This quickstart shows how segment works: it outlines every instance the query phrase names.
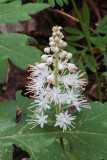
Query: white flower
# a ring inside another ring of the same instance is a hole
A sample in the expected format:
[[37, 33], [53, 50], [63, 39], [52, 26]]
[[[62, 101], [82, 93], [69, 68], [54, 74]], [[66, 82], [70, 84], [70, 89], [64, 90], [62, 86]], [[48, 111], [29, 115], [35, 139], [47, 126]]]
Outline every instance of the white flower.
[[50, 47], [46, 47], [44, 50], [45, 53], [50, 53]]
[[48, 91], [50, 98], [50, 102], [53, 102], [54, 100], [55, 104], [57, 104], [59, 103], [59, 97], [61, 93], [60, 87], [55, 88], [54, 86], [51, 90], [51, 87]]
[[47, 60], [48, 56], [49, 55], [45, 55], [45, 54], [41, 56], [41, 59], [45, 61]]
[[68, 88], [70, 87], [68, 86], [71, 86], [76, 89], [77, 88], [79, 88], [83, 86], [88, 82], [84, 81], [86, 80], [80, 77], [84, 75], [82, 74], [79, 75], [79, 72], [74, 72], [76, 73], [70, 74], [70, 73], [66, 75], [61, 76], [60, 79], [61, 82], [64, 83], [65, 87]]
[[36, 99], [35, 99], [33, 103], [34, 105], [28, 108], [31, 108], [35, 106], [36, 108], [37, 106], [36, 110], [39, 112], [42, 112], [43, 110], [50, 109], [50, 106], [47, 104], [49, 103], [48, 94], [46, 97], [46, 94], [44, 98], [43, 95], [38, 96]]
[[[49, 47], [46, 47], [44, 50], [47, 54], [42, 55], [41, 58], [44, 62], [45, 63], [36, 63], [35, 66], [30, 65], [30, 77], [28, 77], [29, 81], [30, 81], [27, 87], [27, 93], [31, 93], [31, 96], [34, 101], [31, 107], [28, 108], [35, 108], [35, 110], [31, 116], [30, 115], [31, 119], [29, 121], [30, 124], [33, 124], [33, 128], [38, 125], [40, 125], [42, 129], [45, 123], [47, 123], [46, 119], [48, 115], [44, 116], [43, 113], [46, 110], [51, 108], [50, 106], [52, 102], [60, 108], [65, 106], [66, 103], [68, 107], [69, 106], [74, 105], [77, 109], [79, 112], [81, 109], [81, 107], [89, 107], [86, 101], [82, 95], [83, 90], [83, 86], [85, 86], [86, 82], [83, 76], [85, 73], [79, 74], [81, 73], [76, 71], [78, 68], [72, 63], [68, 63], [69, 59], [73, 58], [72, 57], [72, 54], [65, 51], [61, 48], [67, 46], [67, 43], [63, 40], [64, 36], [61, 32], [62, 27], [58, 26], [54, 26], [52, 30], [53, 30], [52, 36], [49, 39]], [[66, 111], [65, 113], [59, 113], [59, 115], [56, 115], [56, 121], [55, 127], [59, 125], [61, 129], [62, 127], [65, 132], [75, 122], [72, 121], [76, 118], [72, 116]], [[55, 59], [55, 55], [59, 56], [57, 60]]]
[[58, 115], [55, 116], [57, 117], [56, 120], [57, 121], [56, 124], [53, 126], [57, 127], [55, 126], [60, 126], [60, 128], [63, 128], [63, 132], [67, 130], [67, 127], [70, 129], [69, 125], [70, 126], [74, 127], [73, 126], [72, 124], [74, 124], [73, 120], [77, 117], [73, 116], [71, 117], [70, 113], [69, 115], [67, 110], [65, 113], [61, 113]]
[[[35, 65], [37, 66], [31, 66], [31, 68], [30, 68], [32, 72], [30, 78], [29, 76], [29, 80], [31, 80], [29, 83], [28, 87], [27, 85], [27, 90], [30, 90], [26, 93], [33, 93], [34, 95], [34, 96], [38, 94], [42, 88], [43, 88], [45, 83], [47, 82], [47, 77], [53, 72], [47, 68], [49, 67], [47, 66], [44, 67], [44, 62], [42, 65], [38, 64]], [[38, 69], [42, 66], [43, 67], [45, 68], [40, 69]], [[39, 68], [37, 67], [39, 66]]]
[[31, 129], [37, 126], [38, 125], [40, 125], [41, 128], [43, 128], [44, 124], [47, 123], [46, 117], [47, 119], [48, 115], [44, 116], [43, 117], [43, 113], [42, 111], [41, 115], [40, 115], [36, 113], [32, 113], [35, 115], [29, 116], [33, 119], [28, 119], [29, 123], [28, 121], [29, 124], [33, 124], [33, 127]]
[[49, 115], [43, 116], [43, 111], [41, 115], [42, 116], [36, 115], [36, 117], [38, 120], [37, 119], [38, 125], [39, 123], [42, 129], [44, 125], [46, 123], [47, 123], [46, 119], [48, 116]]
[[72, 101], [74, 106], [76, 106], [77, 110], [80, 111], [81, 110], [80, 106], [81, 107], [89, 108], [89, 104], [85, 102], [87, 102], [88, 101], [83, 99], [85, 98], [78, 98], [80, 97], [77, 98], [73, 100]]
[[79, 96], [74, 93], [74, 89], [72, 87], [72, 89], [67, 91], [66, 96], [66, 102], [67, 104], [71, 104], [73, 102], [71, 101], [76, 101], [78, 97]]
[[66, 95], [65, 94], [66, 98], [66, 103], [69, 104], [74, 105], [77, 109], [79, 112], [81, 110], [80, 106], [81, 107], [89, 108], [88, 102], [87, 104], [85, 99], [83, 98], [85, 97], [81, 97], [81, 92], [83, 91], [79, 90], [81, 91], [77, 90], [77, 91], [78, 92], [74, 91], [73, 87], [70, 91], [69, 89]]

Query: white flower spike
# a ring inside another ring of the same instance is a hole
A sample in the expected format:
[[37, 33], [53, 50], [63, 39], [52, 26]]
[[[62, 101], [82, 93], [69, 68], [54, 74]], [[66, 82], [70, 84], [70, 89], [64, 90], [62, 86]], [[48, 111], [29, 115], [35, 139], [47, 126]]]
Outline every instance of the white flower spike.
[[[34, 108], [33, 114], [31, 114], [30, 119], [28, 119], [29, 124], [33, 125], [32, 129], [38, 125], [42, 128], [44, 127], [44, 124], [49, 123], [51, 118], [50, 115], [52, 114], [46, 115], [45, 114], [48, 110], [51, 112], [51, 108], [56, 108], [56, 119], [53, 119], [55, 120], [50, 122], [55, 124], [52, 126], [56, 127], [58, 126], [63, 129], [63, 132], [70, 128], [74, 126], [74, 121], [76, 117], [75, 116], [71, 116], [68, 112], [69, 106], [70, 106], [74, 105], [76, 107], [77, 111], [80, 111], [82, 107], [88, 108], [89, 107], [85, 99], [82, 94], [85, 84], [86, 86], [86, 82], [83, 77], [85, 73], [80, 73], [80, 71], [77, 72], [77, 67], [72, 63], [68, 60], [72, 59], [72, 53], [68, 53], [67, 51], [63, 50], [63, 47], [67, 46], [67, 43], [63, 40], [64, 36], [61, 32], [62, 27], [58, 26], [54, 26], [52, 30], [53, 30], [52, 36], [49, 39], [49, 46], [44, 49], [45, 54], [41, 56], [41, 58], [43, 62], [41, 63], [36, 63], [35, 66], [30, 65], [29, 73], [30, 72], [29, 82], [28, 86], [26, 86], [27, 93], [31, 93], [31, 96], [34, 101], [30, 107], [29, 107], [32, 111]], [[68, 107], [62, 107], [66, 105], [68, 106]], [[48, 118], [49, 116], [49, 120], [48, 122]]]

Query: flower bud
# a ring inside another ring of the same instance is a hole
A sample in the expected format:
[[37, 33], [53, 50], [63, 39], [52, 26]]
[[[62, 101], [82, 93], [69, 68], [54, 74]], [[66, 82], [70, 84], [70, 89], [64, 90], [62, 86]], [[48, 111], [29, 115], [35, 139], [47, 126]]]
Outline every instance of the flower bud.
[[58, 64], [58, 68], [61, 72], [62, 71], [64, 70], [64, 66], [60, 63]]
[[62, 52], [59, 54], [59, 58], [62, 58], [60, 59], [64, 58], [64, 56]]
[[60, 46], [62, 44], [63, 44], [64, 41], [61, 39], [59, 41]]
[[65, 43], [64, 41], [62, 45], [64, 46], [62, 47], [64, 47], [68, 46], [67, 45], [66, 41]]
[[52, 41], [48, 44], [51, 46], [55, 46], [55, 42], [53, 41]]
[[61, 32], [59, 30], [56, 32], [59, 36]]
[[54, 75], [52, 74], [47, 77], [47, 82], [52, 84], [54, 80]]
[[56, 36], [56, 32], [54, 32], [53, 31], [52, 36]]
[[60, 30], [63, 28], [60, 26], [57, 28]]
[[71, 53], [67, 53], [67, 54], [66, 58], [71, 59], [72, 58], [72, 54]]
[[60, 52], [65, 56], [63, 57], [66, 57], [68, 53], [65, 51]]
[[45, 54], [41, 56], [41, 59], [45, 61], [47, 61], [48, 55], [45, 55]]
[[54, 52], [59, 52], [59, 48], [57, 47], [55, 47], [54, 50]]
[[78, 69], [74, 64], [70, 63], [66, 64], [68, 65], [68, 70], [71, 72], [73, 72], [77, 70]]
[[55, 38], [51, 37], [50, 36], [49, 41], [54, 41], [54, 39]]
[[57, 35], [55, 38], [55, 41], [59, 41], [59, 37]]
[[53, 59], [54, 58], [50, 57], [48, 58], [47, 59], [47, 64], [49, 65], [53, 63]]
[[46, 65], [46, 63], [39, 63], [41, 64], [37, 64], [37, 68], [41, 70], [45, 69]]
[[45, 53], [50, 53], [50, 47], [46, 47], [44, 50]]

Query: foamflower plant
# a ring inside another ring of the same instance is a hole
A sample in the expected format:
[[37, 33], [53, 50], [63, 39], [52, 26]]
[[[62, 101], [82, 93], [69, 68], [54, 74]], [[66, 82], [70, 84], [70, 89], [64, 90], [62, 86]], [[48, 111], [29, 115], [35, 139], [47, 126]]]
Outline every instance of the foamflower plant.
[[32, 125], [31, 129], [32, 128], [36, 127], [38, 124], [42, 128], [50, 122], [48, 119], [50, 115], [45, 115], [45, 111], [47, 110], [51, 110], [52, 107], [56, 107], [56, 112], [55, 116], [56, 118], [53, 122], [53, 126], [62, 128], [64, 132], [68, 129], [71, 129], [71, 127], [74, 127], [74, 121], [76, 117], [75, 116], [71, 116], [68, 112], [69, 107], [74, 106], [76, 107], [77, 111], [80, 111], [82, 107], [87, 107], [88, 109], [88, 104], [83, 96], [83, 92], [85, 88], [84, 88], [86, 84], [87, 83], [83, 77], [85, 73], [81, 73], [81, 71], [77, 71], [78, 68], [74, 65], [76, 64], [71, 63], [72, 55], [72, 54], [67, 52], [62, 48], [67, 46], [67, 43], [63, 40], [64, 36], [61, 32], [62, 27], [58, 26], [54, 26], [52, 30], [53, 31], [52, 35], [49, 39], [49, 46], [44, 49], [45, 54], [42, 55], [41, 58], [43, 62], [41, 63], [35, 63], [35, 66], [31, 65], [30, 66], [30, 72], [29, 83], [27, 87], [27, 93], [31, 93], [34, 101], [32, 105], [28, 108], [34, 108], [33, 113], [29, 116], [28, 123]]

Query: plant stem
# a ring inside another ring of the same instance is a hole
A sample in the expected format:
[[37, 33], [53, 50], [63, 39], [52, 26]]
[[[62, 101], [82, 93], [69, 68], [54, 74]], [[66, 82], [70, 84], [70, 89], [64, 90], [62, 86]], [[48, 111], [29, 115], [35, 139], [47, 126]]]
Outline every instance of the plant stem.
[[[76, 5], [76, 4], [74, 0], [71, 0], [71, 1], [76, 13], [80, 23], [81, 27], [82, 30], [88, 45], [91, 55], [95, 60], [95, 58], [93, 52], [93, 48], [90, 41], [86, 31], [85, 30], [84, 26], [83, 21]], [[96, 69], [95, 75], [96, 79], [97, 85], [99, 97], [99, 101], [103, 102], [102, 101], [102, 97], [100, 83], [98, 75], [97, 68]]]
[[[58, 53], [55, 53], [55, 88], [59, 87], [58, 86]], [[59, 114], [60, 114], [59, 104], [56, 104], [56, 113]]]
[[59, 110], [62, 110], [70, 107], [72, 105], [68, 105], [70, 106], [63, 107]]
[[[59, 87], [58, 86], [58, 53], [55, 53], [55, 88]], [[59, 104], [56, 104], [56, 113], [57, 115], [61, 113], [60, 112]], [[63, 138], [60, 138], [60, 143], [63, 149], [64, 149], [64, 147]]]

